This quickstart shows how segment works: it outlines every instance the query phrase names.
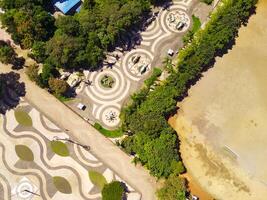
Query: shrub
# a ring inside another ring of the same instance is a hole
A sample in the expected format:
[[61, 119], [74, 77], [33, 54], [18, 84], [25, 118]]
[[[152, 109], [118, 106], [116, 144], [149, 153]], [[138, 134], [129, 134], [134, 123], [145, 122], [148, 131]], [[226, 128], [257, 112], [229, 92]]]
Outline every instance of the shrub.
[[185, 200], [186, 198], [186, 182], [184, 178], [180, 178], [179, 176], [175, 175], [172, 174], [165, 182], [163, 187], [159, 190], [157, 191], [157, 195], [159, 200]]
[[121, 182], [117, 181], [114, 181], [110, 183], [105, 185], [102, 191], [102, 200], [122, 200], [124, 196], [124, 187], [123, 187]]

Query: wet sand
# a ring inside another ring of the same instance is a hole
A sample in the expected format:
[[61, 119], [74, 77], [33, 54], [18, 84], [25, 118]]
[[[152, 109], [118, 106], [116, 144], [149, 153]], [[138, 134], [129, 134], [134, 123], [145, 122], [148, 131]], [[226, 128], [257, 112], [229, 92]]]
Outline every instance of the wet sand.
[[214, 67], [207, 72], [203, 74], [203, 78], [194, 86], [189, 91], [189, 96], [182, 102], [178, 104], [180, 108], [177, 114], [172, 120], [175, 120], [173, 127], [176, 129], [181, 140], [181, 154], [190, 175], [195, 178], [200, 185], [204, 189], [217, 199], [236, 200], [263, 200], [267, 199], [267, 108], [267, 0], [259, 0], [257, 13], [250, 18], [248, 26], [240, 29], [236, 44], [230, 52], [221, 58], [216, 59], [216, 63]]

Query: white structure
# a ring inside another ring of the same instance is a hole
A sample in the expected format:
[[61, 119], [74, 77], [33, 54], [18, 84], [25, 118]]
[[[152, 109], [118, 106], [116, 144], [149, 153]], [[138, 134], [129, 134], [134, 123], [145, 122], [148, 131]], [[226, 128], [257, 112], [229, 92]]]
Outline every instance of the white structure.
[[77, 108], [81, 110], [85, 110], [86, 106], [84, 104], [80, 103], [77, 105]]
[[172, 49], [169, 49], [167, 53], [168, 53], [169, 56], [173, 56], [174, 52]]

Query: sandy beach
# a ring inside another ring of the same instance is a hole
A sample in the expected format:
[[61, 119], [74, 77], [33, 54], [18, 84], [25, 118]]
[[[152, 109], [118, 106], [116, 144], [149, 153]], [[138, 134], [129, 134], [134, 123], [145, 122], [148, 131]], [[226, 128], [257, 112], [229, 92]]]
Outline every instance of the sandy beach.
[[[171, 119], [171, 123], [178, 133], [181, 143], [181, 154], [189, 174], [201, 187], [215, 198], [224, 200], [263, 200], [267, 199], [267, 94], [267, 4], [267, 0], [259, 0], [258, 7], [255, 14], [251, 17], [247, 26], [240, 29], [236, 44], [228, 53], [221, 58], [217, 58], [215, 66], [204, 74], [200, 81], [190, 89], [188, 97], [178, 104], [179, 109], [177, 114]], [[204, 196], [201, 200], [206, 200]]]

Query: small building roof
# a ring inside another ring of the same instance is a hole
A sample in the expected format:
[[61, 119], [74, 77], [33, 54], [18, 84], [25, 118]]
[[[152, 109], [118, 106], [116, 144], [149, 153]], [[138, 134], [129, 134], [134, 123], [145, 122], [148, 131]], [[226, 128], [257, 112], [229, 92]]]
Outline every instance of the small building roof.
[[64, 14], [68, 13], [69, 11], [79, 3], [82, 1], [80, 0], [53, 0], [53, 3], [56, 8], [57, 8]]

